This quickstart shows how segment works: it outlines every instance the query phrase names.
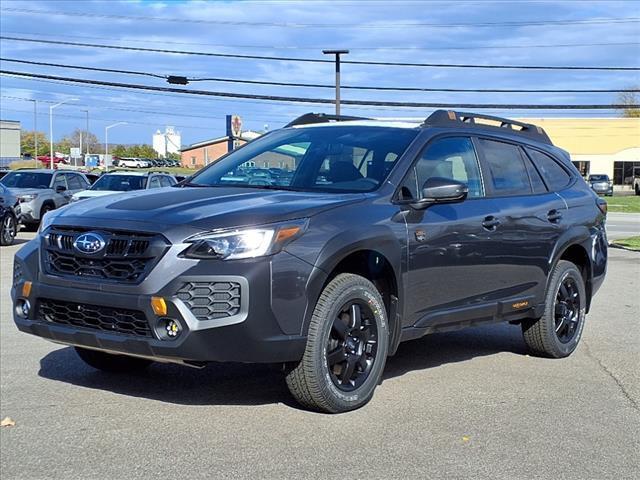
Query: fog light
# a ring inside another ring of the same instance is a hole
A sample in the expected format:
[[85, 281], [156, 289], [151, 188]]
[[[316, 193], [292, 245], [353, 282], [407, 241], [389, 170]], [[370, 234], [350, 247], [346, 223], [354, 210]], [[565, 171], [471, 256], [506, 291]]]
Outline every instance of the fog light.
[[22, 288], [22, 296], [25, 297], [29, 297], [30, 295], [31, 290], [32, 286], [32, 282], [30, 281], [25, 281]]
[[163, 316], [167, 315], [167, 306], [165, 300], [161, 297], [155, 297], [155, 296], [151, 298], [151, 305], [154, 312], [157, 316]]
[[182, 330], [180, 323], [173, 319], [169, 318], [163, 318], [159, 320], [158, 327], [158, 333], [161, 338], [167, 340], [172, 340], [178, 337]]
[[25, 299], [20, 299], [16, 301], [15, 311], [17, 315], [18, 316], [22, 318], [28, 318], [31, 306], [30, 305], [29, 301]]

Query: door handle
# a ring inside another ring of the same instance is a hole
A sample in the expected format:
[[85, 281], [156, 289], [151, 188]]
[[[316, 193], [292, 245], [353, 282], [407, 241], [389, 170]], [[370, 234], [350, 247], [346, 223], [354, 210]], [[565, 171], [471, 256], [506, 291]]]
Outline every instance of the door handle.
[[562, 213], [559, 211], [555, 209], [548, 211], [547, 217], [548, 221], [553, 222], [551, 223], [556, 223], [560, 221], [562, 217]]
[[483, 228], [490, 231], [494, 231], [500, 224], [501, 223], [499, 219], [493, 216], [486, 216], [482, 223]]

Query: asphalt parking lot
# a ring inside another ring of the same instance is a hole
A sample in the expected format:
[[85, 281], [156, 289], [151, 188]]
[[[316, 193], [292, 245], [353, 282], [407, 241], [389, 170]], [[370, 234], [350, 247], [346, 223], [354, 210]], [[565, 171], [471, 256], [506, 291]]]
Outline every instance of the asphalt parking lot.
[[12, 417], [16, 426], [0, 428], [0, 475], [3, 479], [24, 478], [358, 478], [628, 479], [640, 477], [640, 329], [639, 324], [640, 254], [611, 248], [608, 275], [588, 317], [582, 342], [572, 358], [551, 361], [527, 356], [518, 326], [501, 325], [436, 335], [403, 344], [397, 355], [388, 361], [383, 382], [371, 403], [359, 411], [333, 416], [301, 411], [290, 397], [279, 373], [265, 366], [215, 364], [199, 371], [172, 365], [154, 365], [145, 375], [117, 376], [94, 371], [79, 361], [72, 349], [19, 333], [13, 325], [9, 295], [12, 255], [20, 245], [0, 249], [1, 274], [0, 285], [0, 417]]

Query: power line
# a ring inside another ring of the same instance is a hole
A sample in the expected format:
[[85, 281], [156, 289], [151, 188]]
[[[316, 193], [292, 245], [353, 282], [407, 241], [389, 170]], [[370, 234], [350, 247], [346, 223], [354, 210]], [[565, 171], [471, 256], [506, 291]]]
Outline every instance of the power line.
[[[640, 92], [638, 88], [618, 89], [475, 89], [451, 88], [405, 87], [365, 86], [348, 86], [340, 86], [344, 89], [378, 91], [428, 92], [460, 92], [483, 93], [607, 93]], [[241, 79], [212, 77], [210, 78], [188, 78], [189, 82], [205, 81], [272, 86], [315, 88], [323, 88], [334, 89], [335, 85], [311, 83], [279, 82], [273, 81]], [[0, 58], [0, 61], [15, 63], [73, 69], [104, 72], [145, 76], [166, 79], [168, 76], [145, 72], [81, 66], [4, 58]]]
[[[561, 48], [581, 48], [607, 46], [640, 46], [640, 42], [605, 42], [601, 43], [560, 43], [556, 44], [496, 45], [436, 46], [414, 46], [410, 45], [400, 46], [368, 46], [364, 47], [354, 46], [348, 47], [352, 51], [363, 51], [398, 50], [405, 51], [409, 50], [424, 51], [458, 51], [497, 49], [518, 49]], [[330, 45], [314, 46], [282, 45], [251, 45], [234, 43], [233, 48], [244, 49], [285, 50], [301, 50], [318, 51], [329, 48], [334, 48]], [[151, 39], [139, 39], [127, 38], [126, 42], [152, 44], [201, 46], [229, 48], [229, 44], [217, 44], [197, 42], [185, 42]], [[3, 30], [4, 34], [19, 35], [28, 35], [38, 37], [60, 37], [60, 34], [51, 34], [36, 32], [24, 32]], [[78, 35], [64, 33], [64, 38], [71, 38], [95, 40], [113, 40], [113, 37]]]
[[[92, 102], [91, 106], [99, 110], [110, 110], [134, 113], [140, 113], [156, 115], [160, 115], [172, 117], [173, 116], [204, 119], [219, 120], [227, 118], [223, 115], [218, 116], [214, 115], [199, 115], [192, 113], [182, 113], [174, 111], [168, 112], [164, 111], [146, 110], [129, 108], [109, 107], [111, 106], [96, 105]], [[276, 116], [282, 119], [290, 119], [292, 115], [284, 115], [270, 114], [264, 115], [253, 112], [252, 114], [259, 115], [262, 119], [269, 120], [276, 120]], [[23, 101], [32, 101], [36, 99], [6, 95], [0, 95], [0, 98]], [[38, 103], [54, 104], [58, 101], [37, 99]], [[74, 103], [75, 106], [79, 106], [90, 107], [86, 105]]]
[[[155, 96], [163, 99], [170, 98], [180, 98], [184, 101], [184, 95], [176, 93], [139, 90], [134, 90], [126, 93], [132, 93], [140, 95]], [[7, 76], [27, 81], [57, 85], [76, 87], [75, 83], [62, 80], [53, 80], [7, 75]], [[234, 105], [241, 104], [252, 104], [264, 106], [266, 104], [262, 101], [247, 99], [229, 99], [218, 97], [216, 98], [208, 98], [208, 101], [223, 102], [233, 103]], [[350, 105], [346, 107], [350, 110], [370, 112], [373, 111], [396, 111], [395, 107], [381, 106], [364, 106]], [[118, 92], [123, 92], [122, 88], [86, 84], [82, 86], [85, 88]], [[293, 103], [276, 101], [268, 102], [268, 106], [285, 106], [291, 109], [297, 110], [305, 104], [298, 105]], [[554, 115], [560, 115], [562, 111], [540, 109], [536, 109], [535, 114]], [[571, 110], [571, 117], [576, 116], [593, 117], [593, 113], [587, 111]], [[532, 111], [525, 109], [514, 109], [509, 112], [513, 115], [530, 115]], [[498, 115], [503, 115], [505, 110], [495, 109], [483, 109], [488, 114], [494, 113]], [[418, 112], [424, 112], [423, 107], [407, 107], [402, 110], [408, 111], [414, 110]], [[296, 113], [292, 113], [286, 116], [288, 119], [308, 112], [300, 110]], [[609, 112], [600, 111], [599, 113], [610, 116], [615, 114], [611, 108]], [[53, 93], [48, 91], [40, 93]], [[556, 117], [559, 118], [569, 118], [567, 117]]]
[[123, 15], [82, 12], [67, 12], [47, 10], [6, 7], [0, 10], [6, 12], [24, 14], [47, 15], [74, 17], [84, 17], [120, 20], [153, 21], [176, 23], [210, 24], [217, 25], [263, 27], [298, 28], [361, 28], [370, 29], [393, 28], [426, 27], [444, 28], [463, 27], [507, 27], [560, 25], [615, 24], [634, 23], [639, 21], [640, 17], [619, 17], [595, 19], [540, 20], [532, 21], [477, 22], [457, 23], [411, 22], [361, 23], [311, 23], [289, 22], [261, 22], [178, 18], [174, 17], [140, 16]]
[[[0, 75], [10, 75], [20, 77], [59, 80], [81, 84], [109, 86], [139, 90], [145, 90], [207, 96], [274, 101], [315, 104], [334, 104], [334, 99], [268, 95], [200, 90], [188, 90], [171, 87], [162, 87], [74, 78], [12, 71], [0, 70]], [[489, 108], [510, 109], [520, 109], [535, 110], [540, 109], [571, 110], [575, 109], [582, 110], [588, 109], [593, 110], [635, 108], [640, 108], [640, 106], [630, 106], [622, 104], [497, 104], [462, 103], [457, 104], [443, 103], [383, 101], [355, 100], [345, 100], [341, 102], [348, 105], [429, 108], [440, 108], [483, 109]]]
[[[112, 49], [118, 50], [152, 52], [158, 53], [202, 56], [224, 58], [269, 60], [314, 63], [334, 63], [333, 60], [312, 58], [308, 58], [241, 54], [231, 54], [208, 52], [204, 52], [125, 46], [88, 43], [37, 39], [7, 36], [0, 36], [2, 40], [82, 47]], [[342, 60], [341, 63], [359, 65], [418, 67], [443, 68], [502, 69], [533, 70], [570, 70], [593, 71], [640, 71], [640, 67], [608, 66], [550, 66], [528, 65], [493, 65], [471, 64], [434, 63], [394, 62], [353, 60]]]

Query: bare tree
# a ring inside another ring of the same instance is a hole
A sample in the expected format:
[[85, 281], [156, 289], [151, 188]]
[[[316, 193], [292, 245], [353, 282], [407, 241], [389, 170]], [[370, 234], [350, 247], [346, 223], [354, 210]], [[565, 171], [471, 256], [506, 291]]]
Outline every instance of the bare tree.
[[[625, 105], [625, 108], [622, 109], [622, 115], [625, 117], [629, 117], [636, 118], [640, 117], [640, 99], [636, 92], [623, 92], [618, 95], [617, 102], [619, 104]], [[637, 86], [632, 89], [638, 89]]]

